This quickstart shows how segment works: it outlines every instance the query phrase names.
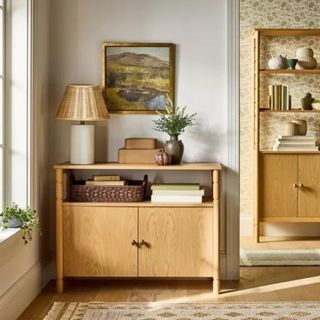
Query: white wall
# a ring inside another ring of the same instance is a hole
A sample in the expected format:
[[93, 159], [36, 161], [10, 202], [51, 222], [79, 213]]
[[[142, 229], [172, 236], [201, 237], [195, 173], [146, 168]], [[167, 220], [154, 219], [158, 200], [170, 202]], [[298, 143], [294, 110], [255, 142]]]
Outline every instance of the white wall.
[[[65, 87], [69, 83], [86, 83], [101, 84], [101, 43], [105, 41], [144, 42], [171, 42], [176, 44], [176, 100], [178, 105], [187, 105], [189, 112], [197, 112], [198, 126], [190, 129], [181, 137], [185, 146], [184, 161], [216, 161], [228, 165], [227, 58], [227, 1], [223, 0], [164, 0], [160, 1], [152, 0], [53, 0], [50, 9], [51, 18], [50, 31], [50, 156], [51, 165], [58, 162], [68, 161], [70, 156], [70, 122], [55, 120], [55, 115]], [[110, 119], [103, 123], [96, 123], [96, 161], [117, 161], [117, 149], [123, 146], [125, 137], [155, 137], [163, 141], [168, 137], [152, 130], [152, 120], [156, 117], [148, 115], [111, 115]], [[181, 175], [174, 177], [166, 175], [160, 179], [187, 179], [209, 184], [209, 180], [200, 175], [185, 177]], [[51, 171], [50, 195], [51, 203], [51, 225], [54, 225], [54, 177]], [[225, 230], [225, 221], [223, 217], [222, 229]], [[225, 231], [221, 237], [225, 240]], [[223, 250], [225, 250], [225, 241], [223, 241]], [[54, 250], [54, 241], [51, 248]], [[236, 256], [238, 252], [232, 252]]]

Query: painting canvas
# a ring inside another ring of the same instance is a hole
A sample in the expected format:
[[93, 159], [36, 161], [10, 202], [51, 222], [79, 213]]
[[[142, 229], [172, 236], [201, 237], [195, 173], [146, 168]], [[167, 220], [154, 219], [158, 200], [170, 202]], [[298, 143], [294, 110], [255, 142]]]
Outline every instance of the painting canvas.
[[134, 44], [104, 43], [103, 50], [103, 90], [107, 105], [109, 111], [115, 113], [155, 113], [156, 110], [165, 111], [169, 96], [174, 101], [174, 44]]

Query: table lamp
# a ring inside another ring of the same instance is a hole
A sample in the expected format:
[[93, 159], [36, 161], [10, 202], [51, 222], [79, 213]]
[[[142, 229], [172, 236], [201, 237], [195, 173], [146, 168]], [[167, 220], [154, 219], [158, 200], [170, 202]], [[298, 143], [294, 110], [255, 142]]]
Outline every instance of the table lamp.
[[85, 121], [99, 121], [108, 119], [110, 117], [104, 100], [100, 86], [71, 84], [66, 87], [63, 98], [55, 118], [62, 120], [80, 121], [80, 124], [73, 124], [71, 128], [71, 157], [70, 162], [73, 164], [90, 164], [94, 163], [94, 124], [85, 124]]

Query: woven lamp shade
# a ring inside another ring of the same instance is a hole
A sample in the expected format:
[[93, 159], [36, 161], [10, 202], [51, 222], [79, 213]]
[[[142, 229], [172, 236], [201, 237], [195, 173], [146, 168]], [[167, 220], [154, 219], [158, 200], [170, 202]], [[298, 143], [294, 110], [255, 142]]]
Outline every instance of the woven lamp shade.
[[72, 85], [67, 86], [61, 103], [55, 118], [62, 120], [87, 121], [96, 121], [108, 119], [110, 117], [102, 94], [100, 86], [86, 85]]

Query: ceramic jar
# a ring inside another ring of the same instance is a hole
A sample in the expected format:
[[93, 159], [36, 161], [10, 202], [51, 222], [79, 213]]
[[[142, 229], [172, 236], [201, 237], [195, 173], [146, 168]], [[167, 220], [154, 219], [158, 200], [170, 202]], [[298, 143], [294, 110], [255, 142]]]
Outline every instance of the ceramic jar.
[[171, 158], [171, 164], [180, 164], [181, 162], [184, 150], [184, 146], [181, 140], [178, 139], [178, 135], [172, 135], [171, 137], [170, 135], [170, 140], [165, 143], [164, 147], [165, 153], [169, 155]]
[[298, 125], [294, 123], [290, 122], [285, 124], [285, 135], [291, 136], [294, 135], [298, 135], [299, 132]]
[[297, 135], [306, 135], [307, 131], [307, 121], [302, 119], [295, 119], [297, 120], [292, 120], [291, 123], [296, 124], [298, 126]]
[[284, 69], [288, 68], [288, 66], [287, 59], [284, 57], [280, 55], [278, 56], [273, 56], [268, 62], [268, 67], [271, 69]]
[[157, 165], [170, 165], [171, 163], [171, 156], [166, 153], [162, 150], [160, 150], [160, 152], [155, 155], [155, 161]]
[[299, 48], [296, 53], [297, 59], [298, 57], [297, 69], [313, 69], [317, 67], [317, 61], [314, 57], [314, 53], [312, 49], [310, 48]]

